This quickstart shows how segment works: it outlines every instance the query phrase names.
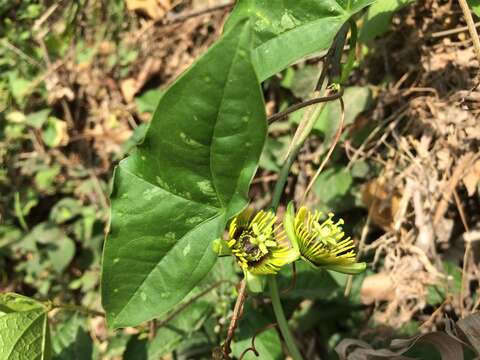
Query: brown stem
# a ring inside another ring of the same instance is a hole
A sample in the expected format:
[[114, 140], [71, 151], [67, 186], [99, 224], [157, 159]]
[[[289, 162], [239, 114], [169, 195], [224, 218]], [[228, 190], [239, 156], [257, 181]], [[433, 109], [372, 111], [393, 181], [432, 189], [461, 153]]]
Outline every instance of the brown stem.
[[328, 96], [310, 99], [300, 103], [294, 105], [281, 112], [274, 114], [268, 118], [268, 124], [270, 124], [289, 115], [290, 114], [301, 109], [315, 104], [332, 101], [340, 98], [343, 94], [343, 87], [339, 92]]
[[157, 329], [156, 324], [156, 320], [154, 319], [149, 322], [149, 329], [148, 338], [150, 341], [154, 339], [156, 337]]
[[232, 317], [228, 328], [227, 335], [223, 348], [223, 352], [225, 359], [230, 359], [229, 355], [231, 352], [231, 348], [230, 346], [233, 339], [235, 330], [238, 324], [238, 322], [242, 314], [243, 310], [243, 306], [245, 302], [247, 294], [246, 291], [246, 280], [242, 279], [239, 285], [239, 291], [235, 305]]

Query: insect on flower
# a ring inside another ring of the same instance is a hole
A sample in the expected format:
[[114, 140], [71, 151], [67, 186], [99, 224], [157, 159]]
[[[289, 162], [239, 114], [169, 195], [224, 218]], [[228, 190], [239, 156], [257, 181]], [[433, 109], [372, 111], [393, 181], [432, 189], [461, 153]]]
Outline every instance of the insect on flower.
[[277, 218], [273, 212], [263, 210], [256, 212], [252, 209], [248, 208], [232, 220], [229, 227], [229, 236], [226, 244], [231, 254], [234, 255], [238, 263], [242, 269], [249, 284], [250, 289], [256, 288], [261, 291], [261, 285], [251, 286], [254, 282], [260, 283], [261, 282], [258, 278], [264, 275], [270, 275], [277, 274], [280, 269], [285, 265], [293, 262], [299, 258], [299, 255], [288, 239], [283, 228], [282, 224], [277, 222]]
[[284, 221], [285, 230], [293, 245], [299, 252], [301, 258], [309, 263], [316, 268], [324, 268], [348, 274], [357, 274], [364, 271], [366, 267], [366, 263], [356, 263], [355, 245], [350, 237], [345, 237], [342, 226], [344, 223], [342, 218], [335, 222], [333, 219], [334, 214], [330, 213], [325, 221], [319, 221], [323, 214], [317, 211], [313, 213], [304, 207], [301, 207], [295, 215], [294, 207], [292, 202], [288, 206]]

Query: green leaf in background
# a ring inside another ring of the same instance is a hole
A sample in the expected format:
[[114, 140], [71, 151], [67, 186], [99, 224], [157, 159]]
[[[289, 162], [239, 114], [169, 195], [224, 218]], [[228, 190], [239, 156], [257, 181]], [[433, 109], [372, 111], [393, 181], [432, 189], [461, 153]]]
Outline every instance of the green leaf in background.
[[66, 144], [67, 134], [67, 127], [66, 122], [54, 117], [48, 117], [48, 118], [44, 125], [42, 129], [42, 138], [46, 145], [53, 148], [62, 145]]
[[157, 89], [154, 89], [144, 92], [141, 96], [135, 97], [135, 102], [139, 113], [149, 112], [150, 113], [154, 113], [156, 109], [161, 97], [163, 92]]
[[296, 97], [304, 99], [308, 97], [314, 91], [317, 84], [319, 75], [319, 71], [318, 66], [307, 65], [295, 71], [295, 74], [292, 81], [291, 90]]
[[25, 103], [27, 94], [29, 90], [31, 83], [30, 81], [23, 78], [19, 76], [18, 71], [10, 71], [8, 74], [9, 85], [10, 91], [17, 104], [21, 106]]
[[382, 0], [376, 2], [369, 8], [365, 18], [365, 22], [362, 27], [359, 36], [360, 41], [364, 43], [369, 43], [378, 36], [382, 35], [388, 31], [390, 27], [392, 18], [395, 12], [416, 1], [417, 0]]
[[480, 0], [467, 0], [467, 2], [475, 14], [476, 16], [480, 17]]
[[22, 231], [18, 228], [16, 226], [4, 224], [0, 224], [0, 255], [3, 249], [8, 251], [8, 250], [10, 246], [11, 245], [21, 240], [22, 235]]
[[117, 166], [111, 198], [112, 205], [111, 230], [104, 249], [102, 285], [102, 299], [109, 325], [114, 327], [131, 326], [162, 315], [181, 301], [208, 272], [216, 261], [216, 255], [211, 248], [212, 241], [223, 233], [226, 221], [245, 207], [249, 185], [257, 166], [266, 135], [266, 118], [261, 90], [249, 56], [251, 43], [250, 24], [244, 21], [223, 37], [178, 80], [163, 95], [143, 143], [138, 147], [136, 152]]
[[148, 360], [148, 352], [147, 348], [148, 342], [148, 338], [141, 338], [138, 336], [132, 336], [128, 342], [126, 349], [123, 355], [123, 360]]
[[55, 330], [52, 337], [52, 346], [54, 355], [53, 360], [92, 360], [93, 346], [92, 340], [86, 329], [86, 317], [76, 314], [69, 314], [69, 318], [64, 319], [59, 324]]
[[0, 360], [32, 359], [49, 360], [51, 357], [51, 349], [49, 327], [47, 315], [47, 308], [40, 303], [26, 297], [16, 294], [9, 293], [0, 295]]
[[[239, 326], [239, 333], [236, 335], [232, 344], [232, 349], [233, 355], [237, 358], [239, 358], [243, 351], [251, 346], [251, 339], [263, 328], [272, 322], [266, 316], [259, 313], [258, 309], [252, 309], [250, 305], [250, 309], [245, 309], [244, 316], [241, 320]], [[242, 359], [249, 360], [261, 359], [264, 360], [278, 360], [284, 358], [282, 351], [282, 346], [276, 329], [273, 328], [263, 331], [255, 337], [255, 346], [260, 356], [256, 357], [254, 353], [250, 350]], [[249, 307], [248, 303], [245, 307]]]
[[54, 184], [56, 176], [60, 173], [61, 169], [61, 165], [55, 164], [38, 171], [35, 175], [34, 180], [36, 186], [38, 190], [50, 193], [54, 191]]
[[[353, 123], [356, 117], [370, 106], [372, 101], [372, 97], [371, 90], [367, 87], [360, 87], [354, 86], [346, 89], [343, 97], [345, 108], [345, 113], [344, 126], [346, 126]], [[334, 137], [339, 125], [341, 116], [341, 107], [339, 101], [334, 101], [326, 104], [324, 109], [320, 114], [315, 124], [314, 128], [319, 131], [324, 135], [325, 139], [329, 141], [334, 138]]]
[[291, 140], [291, 136], [283, 136], [281, 137], [271, 138], [267, 138], [264, 150], [262, 153], [259, 164], [264, 169], [275, 172], [279, 171], [281, 167], [283, 159], [288, 149], [288, 146]]
[[446, 284], [446, 288], [445, 290], [446, 294], [460, 294], [461, 290], [462, 282], [462, 269], [458, 265], [451, 261], [443, 261], [443, 265], [444, 271], [448, 276], [448, 281]]
[[332, 210], [336, 212], [343, 210], [343, 208], [348, 207], [353, 202], [353, 198], [348, 197], [350, 188], [352, 185], [353, 180], [351, 174], [346, 168], [340, 167], [331, 167], [322, 172], [318, 177], [313, 187], [313, 189], [319, 200], [319, 209], [326, 212]]
[[22, 243], [26, 245], [39, 256], [39, 245], [45, 246], [46, 254], [54, 270], [60, 273], [69, 265], [75, 253], [75, 243], [55, 224], [48, 222], [37, 224], [28, 235], [24, 239]]
[[227, 30], [243, 18], [251, 18], [254, 30], [254, 37], [253, 41], [254, 49], [252, 57], [255, 68], [261, 81], [266, 79], [285, 68], [294, 62], [306, 56], [329, 48], [336, 34], [340, 28], [350, 17], [363, 8], [375, 2], [375, 0], [311, 0], [295, 1], [273, 0], [244, 0], [238, 2], [225, 27]]
[[[203, 342], [210, 342], [203, 338], [205, 334], [198, 331], [201, 327], [204, 327], [206, 322], [213, 311], [228, 311], [229, 303], [225, 303], [225, 298], [222, 305], [222, 294], [231, 293], [233, 286], [238, 280], [233, 261], [231, 257], [224, 257], [218, 259], [208, 276], [201, 281], [188, 295], [182, 303], [177, 304], [176, 308], [172, 310], [183, 309], [179, 314], [158, 330], [157, 334], [153, 341], [148, 348], [148, 359], [155, 360], [160, 358], [175, 349], [180, 352], [183, 349], [188, 351], [189, 347], [197, 345]], [[203, 295], [186, 307], [183, 306], [192, 301], [193, 298], [201, 294]]]
[[205, 319], [208, 312], [212, 305], [208, 302], [204, 301], [197, 301], [188, 307], [167, 324], [163, 327], [159, 328], [155, 337], [150, 343], [148, 349], [148, 359], [153, 360], [158, 359], [175, 349], [178, 345], [188, 338], [197, 331]]
[[55, 204], [50, 213], [50, 220], [58, 224], [61, 224], [66, 222], [81, 214], [83, 208], [81, 203], [77, 199], [65, 197]]
[[47, 120], [49, 115], [51, 111], [52, 110], [48, 108], [39, 111], [28, 114], [25, 119], [25, 122], [29, 125], [37, 129], [40, 129]]

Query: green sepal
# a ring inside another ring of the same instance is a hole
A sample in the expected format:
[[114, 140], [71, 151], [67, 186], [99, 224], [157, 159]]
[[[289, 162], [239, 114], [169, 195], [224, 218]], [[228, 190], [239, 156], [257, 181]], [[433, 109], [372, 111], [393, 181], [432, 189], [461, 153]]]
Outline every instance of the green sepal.
[[301, 259], [310, 265], [313, 269], [318, 270], [329, 270], [338, 272], [350, 275], [356, 275], [365, 271], [366, 267], [366, 263], [365, 262], [355, 263], [347, 265], [324, 265], [320, 266], [316, 265], [306, 258], [302, 256], [301, 255]]
[[262, 293], [265, 287], [266, 277], [262, 275], [255, 275], [249, 272], [250, 271], [246, 271], [244, 272], [248, 290], [253, 293]]
[[355, 263], [348, 265], [331, 265], [324, 267], [324, 268], [342, 273], [351, 275], [355, 275], [364, 272], [366, 268], [366, 264], [365, 262], [361, 262], [359, 263]]

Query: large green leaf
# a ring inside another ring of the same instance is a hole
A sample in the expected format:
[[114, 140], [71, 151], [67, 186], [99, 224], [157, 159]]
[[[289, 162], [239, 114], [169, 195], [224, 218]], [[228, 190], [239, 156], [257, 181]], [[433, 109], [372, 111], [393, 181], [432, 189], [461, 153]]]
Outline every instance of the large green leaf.
[[29, 359], [48, 360], [51, 356], [51, 350], [47, 310], [42, 304], [20, 295], [7, 293], [0, 296], [0, 359], [5, 360]]
[[250, 18], [253, 25], [254, 33], [253, 43], [254, 47], [252, 58], [259, 77], [262, 81], [282, 70], [294, 62], [306, 56], [329, 48], [336, 34], [340, 28], [351, 16], [377, 0], [239, 0], [226, 26], [227, 30], [243, 18]]
[[104, 249], [102, 287], [102, 299], [109, 325], [114, 327], [133, 326], [163, 314], [177, 304], [207, 273], [215, 262], [216, 256], [211, 247], [211, 242], [223, 232], [227, 219], [240, 211], [247, 203], [248, 187], [256, 169], [266, 134], [266, 120], [262, 93], [250, 59], [251, 33], [249, 22], [241, 22], [222, 38], [163, 95], [144, 141], [133, 155], [123, 161], [116, 170], [111, 198], [112, 205], [111, 230]]

